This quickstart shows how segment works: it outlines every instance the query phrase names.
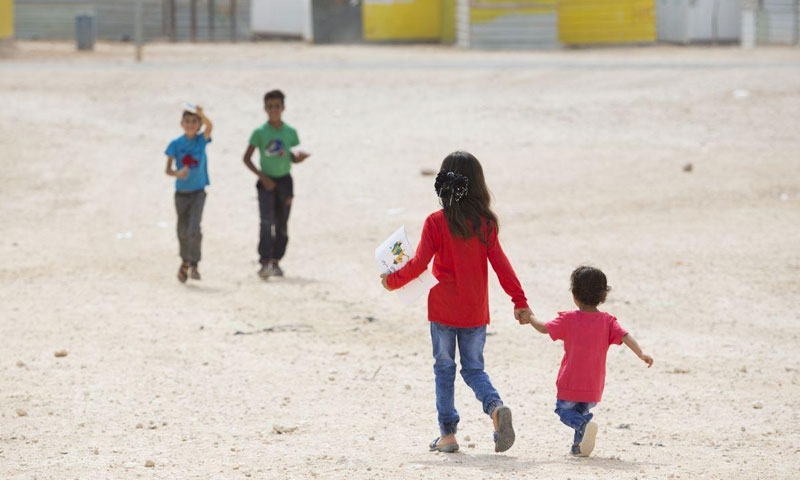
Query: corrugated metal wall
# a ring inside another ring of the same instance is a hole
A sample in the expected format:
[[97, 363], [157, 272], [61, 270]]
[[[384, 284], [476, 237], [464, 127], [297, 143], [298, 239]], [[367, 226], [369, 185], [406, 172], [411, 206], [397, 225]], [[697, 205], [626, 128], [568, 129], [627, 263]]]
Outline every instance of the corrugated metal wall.
[[661, 41], [680, 43], [703, 42], [734, 42], [740, 40], [742, 16], [742, 0], [657, 0], [656, 16], [657, 20], [657, 39]]
[[557, 32], [557, 12], [555, 0], [529, 0], [519, 1], [497, 0], [464, 0], [459, 2], [457, 10], [457, 45], [465, 47], [488, 49], [501, 48], [535, 48], [544, 49], [558, 47]]
[[470, 0], [456, 0], [455, 15], [455, 43], [458, 47], [465, 48], [470, 48]]
[[17, 39], [71, 39], [75, 37], [76, 31], [75, 17], [79, 15], [94, 15], [96, 12], [94, 3], [83, 1], [19, 1], [15, 2], [15, 33]]
[[356, 2], [337, 0], [312, 0], [311, 9], [313, 42], [325, 44], [334, 43], [357, 43], [363, 41], [362, 24], [362, 6]]
[[[110, 40], [131, 40], [134, 36], [135, 1], [91, 0], [87, 1], [73, 0], [16, 0], [15, 28], [17, 39], [73, 39], [75, 35], [75, 16], [87, 14], [95, 15], [98, 38]], [[226, 41], [231, 39], [231, 0], [196, 2], [196, 38], [201, 41], [212, 40]], [[143, 34], [145, 41], [169, 38], [171, 29], [170, 11], [167, 2], [159, 0], [143, 0]], [[175, 4], [175, 32], [177, 41], [190, 40], [192, 35], [191, 22], [191, 0], [178, 0]], [[237, 39], [246, 39], [250, 37], [249, 24], [249, 2], [239, 1], [237, 5]], [[214, 12], [213, 24], [208, 13], [212, 7]]]
[[648, 43], [656, 41], [656, 24], [654, 0], [558, 0], [558, 23], [559, 39], [563, 44], [574, 45], [641, 43]]
[[[250, 28], [250, 2], [243, 0], [197, 0], [196, 5], [196, 33], [198, 40], [224, 41], [231, 40], [233, 21], [235, 21], [236, 39], [241, 40], [249, 39], [251, 35]], [[191, 0], [176, 0], [176, 11], [175, 20], [177, 41], [191, 40]], [[162, 16], [164, 24], [163, 30], [167, 36], [170, 30], [170, 14], [167, 2], [163, 2], [164, 9]], [[231, 12], [235, 7], [236, 17], [232, 19]], [[211, 19], [213, 11], [213, 23]]]
[[787, 44], [794, 45], [800, 43], [800, 0], [761, 0], [756, 15], [756, 43], [761, 44]]

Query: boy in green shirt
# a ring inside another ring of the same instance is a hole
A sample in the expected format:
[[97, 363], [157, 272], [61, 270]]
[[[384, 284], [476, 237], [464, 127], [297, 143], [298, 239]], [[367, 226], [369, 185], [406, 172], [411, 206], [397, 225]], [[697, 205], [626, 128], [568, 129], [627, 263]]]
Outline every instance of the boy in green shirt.
[[[264, 106], [269, 121], [252, 132], [243, 160], [245, 164], [259, 179], [256, 186], [258, 192], [260, 216], [260, 241], [258, 247], [261, 267], [258, 273], [261, 278], [266, 279], [271, 275], [282, 276], [283, 272], [278, 263], [284, 255], [288, 241], [287, 225], [293, 196], [293, 181], [290, 173], [291, 163], [299, 163], [308, 158], [309, 154], [301, 151], [294, 153], [290, 149], [300, 144], [296, 130], [282, 121], [282, 114], [285, 108], [285, 95], [279, 90], [271, 90], [264, 97]], [[253, 153], [257, 148], [260, 156], [260, 170], [255, 167], [251, 159]]]

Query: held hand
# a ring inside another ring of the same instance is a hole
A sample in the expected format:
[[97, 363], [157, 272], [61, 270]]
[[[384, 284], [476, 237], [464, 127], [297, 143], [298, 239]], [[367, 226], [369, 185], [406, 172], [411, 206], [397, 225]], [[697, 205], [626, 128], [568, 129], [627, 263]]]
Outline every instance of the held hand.
[[285, 204], [288, 208], [289, 207], [292, 205], [293, 197], [287, 197], [286, 202], [285, 200]]
[[189, 172], [189, 168], [187, 166], [183, 166], [182, 168], [178, 170], [175, 174], [176, 177], [180, 179], [184, 179], [188, 176]]
[[519, 309], [514, 309], [514, 317], [521, 325], [530, 324], [530, 318], [533, 314], [529, 308], [523, 308]]
[[387, 278], [388, 275], [386, 274], [382, 274], [380, 275], [382, 286], [388, 291], [392, 291], [392, 288], [388, 285]]
[[198, 116], [202, 118], [204, 115], [203, 108], [199, 105], [197, 105], [195, 109]]
[[299, 163], [303, 161], [309, 157], [310, 155], [311, 154], [303, 151], [298, 151], [296, 155], [295, 156], [295, 163]]
[[654, 361], [652, 357], [648, 355], [644, 354], [643, 354], [638, 357], [644, 362], [647, 363], [649, 369], [652, 365], [653, 365]]
[[271, 179], [270, 178], [265, 176], [260, 176], [260, 180], [262, 184], [267, 191], [272, 191], [276, 187], [276, 183]]

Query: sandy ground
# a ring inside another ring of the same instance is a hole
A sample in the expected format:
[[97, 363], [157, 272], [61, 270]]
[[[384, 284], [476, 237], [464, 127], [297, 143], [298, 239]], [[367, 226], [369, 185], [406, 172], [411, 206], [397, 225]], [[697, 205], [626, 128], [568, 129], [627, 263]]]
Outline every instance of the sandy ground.
[[[133, 64], [130, 46], [101, 44], [95, 53], [76, 54], [70, 44], [22, 43], [0, 63], [0, 339], [0, 477], [4, 479], [201, 478], [494, 479], [795, 478], [800, 468], [800, 339], [800, 49], [654, 48], [519, 53], [463, 52], [439, 47], [314, 47], [289, 43], [225, 45], [148, 45], [142, 65]], [[492, 323], [486, 350], [487, 370], [515, 416], [517, 444], [505, 454], [494, 454], [489, 420], [463, 382], [457, 383], [461, 454], [428, 454], [426, 445], [437, 433], [429, 336], [424, 300], [407, 309], [379, 286], [372, 250], [402, 223], [416, 242], [425, 216], [437, 208], [431, 178], [420, 175], [454, 149], [467, 149], [482, 160], [502, 225], [501, 239], [540, 319], [572, 307], [567, 278], [575, 265], [589, 261], [605, 270], [614, 289], [606, 306], [657, 361], [649, 371], [629, 350], [611, 348], [604, 400], [595, 410], [600, 429], [594, 457], [580, 460], [567, 456], [572, 434], [554, 416], [555, 382], [562, 346], [513, 321], [511, 304], [491, 274]], [[251, 130], [265, 120], [260, 96], [274, 86], [288, 92], [286, 117], [314, 156], [294, 169], [296, 192], [284, 279], [264, 282], [256, 277], [258, 219], [255, 180], [240, 161]], [[202, 281], [181, 285], [174, 277], [178, 264], [171, 179], [164, 175], [164, 148], [179, 132], [180, 103], [201, 102], [216, 125], [209, 153], [211, 182], [204, 217]], [[275, 426], [297, 430], [277, 435]]]

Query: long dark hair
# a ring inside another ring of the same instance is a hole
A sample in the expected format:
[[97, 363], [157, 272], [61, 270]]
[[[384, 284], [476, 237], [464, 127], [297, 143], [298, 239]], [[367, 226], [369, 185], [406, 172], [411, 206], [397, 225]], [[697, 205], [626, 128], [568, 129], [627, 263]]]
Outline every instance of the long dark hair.
[[[491, 200], [489, 190], [485, 182], [483, 171], [479, 161], [472, 154], [462, 151], [457, 151], [450, 154], [443, 160], [437, 182], [436, 190], [439, 197], [452, 235], [459, 238], [468, 239], [476, 234], [482, 243], [487, 244], [489, 236], [493, 229], [499, 231], [497, 216], [490, 207]], [[458, 188], [446, 188], [454, 183], [458, 183]], [[466, 193], [462, 188], [466, 182]], [[450, 176], [448, 172], [455, 174]]]

